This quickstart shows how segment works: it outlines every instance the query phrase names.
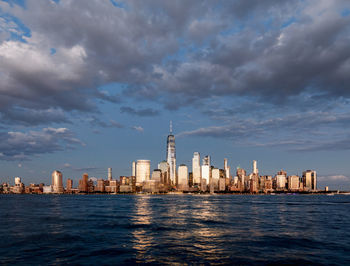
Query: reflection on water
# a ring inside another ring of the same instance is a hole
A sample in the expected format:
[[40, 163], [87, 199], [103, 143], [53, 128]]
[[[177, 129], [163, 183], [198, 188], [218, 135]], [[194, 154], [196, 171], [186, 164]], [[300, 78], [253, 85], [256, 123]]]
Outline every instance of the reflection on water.
[[137, 261], [140, 261], [144, 259], [146, 254], [153, 244], [154, 239], [151, 234], [149, 234], [148, 230], [144, 229], [144, 226], [150, 225], [152, 220], [153, 214], [150, 205], [150, 196], [139, 196], [135, 198], [134, 214], [131, 218], [132, 224], [140, 226], [135, 228], [132, 232], [133, 239], [132, 244], [133, 242], [133, 248], [137, 251], [136, 256]]
[[350, 259], [350, 214], [349, 209], [350, 197], [342, 196], [281, 196], [215, 195], [152, 195], [74, 196], [64, 195], [58, 196], [0, 195], [1, 210], [0, 215], [0, 263], [5, 264], [27, 264], [94, 264], [98, 263], [111, 264], [133, 264], [137, 263], [180, 264], [266, 264], [271, 262], [275, 264], [309, 264], [313, 262], [321, 264], [346, 264]]

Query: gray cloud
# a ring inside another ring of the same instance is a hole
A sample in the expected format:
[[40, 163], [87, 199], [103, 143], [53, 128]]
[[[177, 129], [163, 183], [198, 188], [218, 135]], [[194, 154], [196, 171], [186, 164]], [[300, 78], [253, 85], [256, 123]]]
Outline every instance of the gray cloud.
[[140, 126], [132, 126], [131, 129], [135, 130], [141, 133], [143, 133], [144, 132], [144, 128]]
[[34, 156], [41, 154], [54, 152], [66, 149], [72, 149], [76, 147], [86, 145], [74, 136], [74, 135], [68, 128], [45, 128], [40, 131], [30, 131], [25, 133], [21, 132], [0, 132], [0, 160], [30, 160]]
[[[114, 7], [110, 1], [61, 1], [57, 4], [51, 1], [38, 1], [28, 0], [24, 9], [16, 5], [11, 6], [4, 2], [0, 3], [1, 9], [19, 18], [31, 31], [30, 37], [24, 37], [25, 43], [1, 38], [0, 49], [0, 113], [16, 122], [29, 124], [35, 114], [29, 111], [27, 115], [18, 120], [10, 115], [20, 108], [43, 110], [57, 109], [67, 113], [76, 110], [84, 112], [97, 112], [96, 99], [119, 104], [121, 97], [133, 97], [138, 99], [161, 102], [166, 108], [173, 109], [188, 105], [201, 104], [201, 101], [215, 96], [227, 99], [238, 97], [249, 97], [278, 106], [285, 105], [301, 107], [297, 103], [312, 99], [319, 105], [326, 103], [331, 98], [337, 100], [349, 97], [350, 52], [348, 48], [350, 17], [340, 16], [342, 9], [350, 7], [347, 1], [264, 1], [239, 1], [218, 3], [214, 1], [176, 1], [166, 2], [157, 0], [144, 2], [128, 0], [124, 8]], [[105, 94], [98, 87], [111, 82], [127, 84], [124, 90]], [[44, 124], [61, 121], [56, 116], [46, 116], [34, 122]], [[137, 115], [148, 113], [128, 107], [122, 107], [121, 111]], [[18, 29], [12, 22], [1, 21], [1, 28]], [[55, 48], [56, 54], [50, 54], [50, 48]], [[154, 116], [156, 111], [148, 110]]]
[[90, 123], [92, 126], [96, 126], [106, 128], [113, 128], [111, 127], [120, 128], [124, 128], [124, 125], [114, 120], [111, 120], [108, 122], [103, 121], [98, 118], [94, 116], [90, 119]]
[[131, 107], [124, 106], [120, 108], [121, 113], [125, 113], [142, 117], [149, 116], [155, 116], [159, 115], [159, 111], [151, 108], [138, 109], [138, 110]]
[[[237, 144], [242, 144], [250, 146], [267, 147], [283, 147], [289, 150], [298, 151], [342, 150], [346, 150], [350, 149], [348, 131], [347, 129], [350, 125], [350, 113], [335, 114], [324, 112], [310, 112], [310, 113], [285, 116], [262, 120], [246, 119], [234, 119], [228, 124], [224, 125], [199, 128], [191, 131], [185, 131], [178, 134], [178, 137], [200, 137], [223, 138], [228, 139]], [[343, 128], [342, 132], [338, 128]], [[328, 138], [331, 134], [332, 139]]]

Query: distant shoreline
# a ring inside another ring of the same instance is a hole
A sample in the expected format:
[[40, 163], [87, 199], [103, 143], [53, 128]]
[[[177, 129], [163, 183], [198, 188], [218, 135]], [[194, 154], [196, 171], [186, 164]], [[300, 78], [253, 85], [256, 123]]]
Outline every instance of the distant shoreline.
[[266, 193], [232, 192], [217, 192], [213, 193], [207, 192], [177, 192], [157, 193], [143, 192], [119, 193], [121, 192], [115, 193], [95, 193], [97, 192], [91, 193], [1, 193], [0, 195], [70, 195], [74, 196], [85, 195], [326, 195], [330, 196], [337, 195], [350, 195], [350, 191], [320, 191], [316, 192], [280, 192]]

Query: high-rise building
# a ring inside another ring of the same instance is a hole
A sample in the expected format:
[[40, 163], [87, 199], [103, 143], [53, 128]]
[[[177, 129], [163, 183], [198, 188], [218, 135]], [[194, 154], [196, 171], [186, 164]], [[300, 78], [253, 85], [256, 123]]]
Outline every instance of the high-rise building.
[[112, 168], [108, 168], [108, 180], [111, 181], [112, 179]]
[[212, 184], [215, 191], [217, 191], [219, 188], [220, 171], [218, 168], [214, 168], [212, 169], [212, 173], [211, 184]]
[[197, 184], [198, 185], [200, 184], [201, 176], [200, 157], [200, 156], [199, 152], [194, 152], [194, 154], [192, 160], [192, 168], [193, 180], [193, 184]]
[[206, 180], [206, 184], [209, 184], [210, 178], [210, 170], [211, 170], [209, 165], [202, 165], [201, 168], [201, 180], [204, 180], [202, 179]]
[[136, 177], [136, 163], [134, 160], [132, 163], [132, 172], [131, 176], [132, 176]]
[[162, 176], [162, 171], [159, 169], [154, 169], [152, 173], [152, 177], [151, 179], [156, 181], [161, 182]]
[[84, 173], [81, 180], [79, 180], [79, 183], [78, 188], [79, 192], [87, 193], [88, 191], [88, 174], [86, 173]]
[[52, 174], [52, 185], [53, 193], [63, 193], [63, 186], [62, 173], [59, 171], [55, 170]]
[[138, 186], [142, 185], [143, 182], [150, 180], [150, 160], [138, 160], [136, 164], [136, 185]]
[[253, 160], [253, 174], [258, 174], [257, 161], [255, 160]]
[[317, 190], [317, 176], [316, 171], [311, 170], [308, 170], [304, 171], [302, 176], [303, 182], [304, 191], [305, 190]]
[[158, 164], [158, 169], [160, 169], [162, 173], [162, 178], [161, 182], [164, 184], [170, 184], [170, 179], [169, 172], [170, 174], [170, 169], [169, 165], [167, 161], [163, 161]]
[[224, 169], [226, 178], [230, 178], [230, 167], [228, 166], [228, 162], [227, 158], [224, 158]]
[[170, 133], [167, 138], [167, 152], [166, 156], [170, 169], [170, 179], [172, 184], [175, 185], [176, 185], [176, 159], [175, 140], [175, 136], [173, 135], [172, 128], [172, 122], [170, 122]]
[[293, 175], [288, 177], [288, 189], [292, 191], [296, 191], [299, 190], [300, 186], [300, 180], [299, 176]]
[[181, 164], [178, 169], [178, 187], [183, 190], [188, 188], [188, 167], [186, 165], [182, 164]]
[[275, 178], [276, 180], [276, 187], [278, 190], [282, 190], [286, 188], [287, 177], [286, 176], [284, 173], [285, 172], [278, 172], [281, 174], [277, 174]]
[[66, 189], [67, 193], [71, 193], [72, 192], [73, 184], [73, 180], [68, 178], [66, 182]]

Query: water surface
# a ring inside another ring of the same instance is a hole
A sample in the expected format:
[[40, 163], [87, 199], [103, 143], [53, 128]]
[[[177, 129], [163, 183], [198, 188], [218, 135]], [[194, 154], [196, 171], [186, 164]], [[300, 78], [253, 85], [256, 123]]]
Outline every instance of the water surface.
[[331, 196], [319, 195], [0, 195], [1, 212], [0, 217], [0, 264], [33, 264], [37, 265], [50, 264], [142, 264], [146, 263], [159, 264], [183, 263], [190, 264], [350, 264], [350, 196], [340, 195]]

